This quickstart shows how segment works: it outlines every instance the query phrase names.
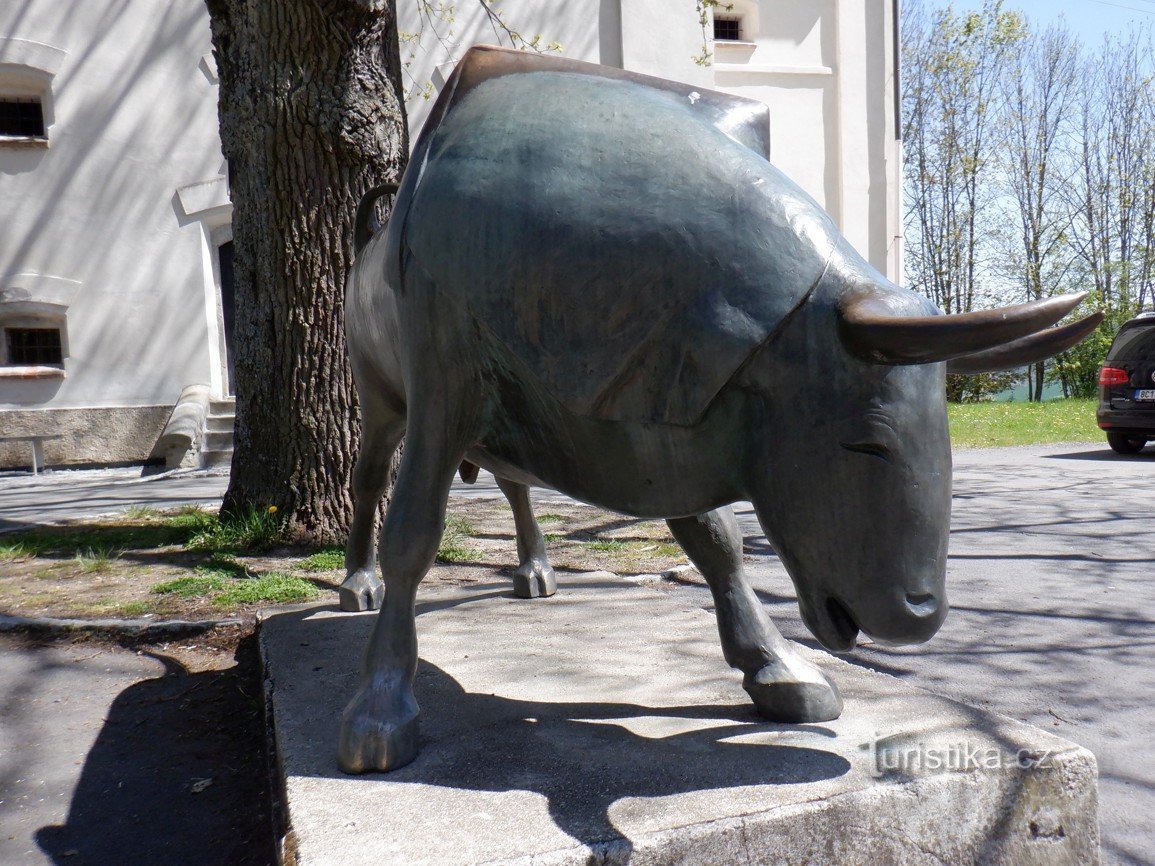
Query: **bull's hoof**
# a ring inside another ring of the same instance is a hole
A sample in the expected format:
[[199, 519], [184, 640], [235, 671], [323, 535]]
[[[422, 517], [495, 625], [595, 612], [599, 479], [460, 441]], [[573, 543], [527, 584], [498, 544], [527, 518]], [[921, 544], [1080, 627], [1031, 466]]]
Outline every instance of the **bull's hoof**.
[[557, 586], [554, 571], [547, 562], [530, 561], [520, 566], [513, 574], [513, 586], [515, 597], [524, 598], [550, 597], [557, 592]]
[[807, 723], [829, 721], [839, 717], [843, 708], [843, 701], [835, 684], [815, 667], [795, 658], [776, 661], [766, 665], [755, 673], [745, 675], [743, 684], [761, 716], [771, 721], [787, 723]]
[[399, 768], [413, 761], [418, 752], [418, 706], [409, 689], [366, 686], [361, 689], [345, 709], [341, 717], [338, 747], [338, 763], [343, 772], [353, 774], [379, 771], [384, 772]]
[[344, 611], [353, 612], [379, 609], [383, 603], [384, 595], [384, 584], [372, 571], [357, 571], [347, 577], [343, 583], [338, 589], [340, 609]]

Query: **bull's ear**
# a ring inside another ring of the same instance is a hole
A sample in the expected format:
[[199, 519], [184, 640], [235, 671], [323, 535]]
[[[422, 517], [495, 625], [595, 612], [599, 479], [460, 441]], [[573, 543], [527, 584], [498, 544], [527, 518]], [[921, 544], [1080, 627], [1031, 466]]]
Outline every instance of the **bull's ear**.
[[1048, 328], [1034, 334], [993, 349], [952, 359], [947, 362], [947, 373], [962, 374], [987, 373], [1027, 366], [1054, 356], [1078, 344], [1092, 333], [1104, 319], [1104, 314], [1100, 311], [1078, 321], [1056, 328]]
[[894, 311], [894, 295], [869, 289], [846, 293], [839, 306], [839, 330], [841, 339], [850, 351], [865, 360], [885, 364], [919, 364], [936, 362], [987, 351], [1032, 335], [1060, 320], [1084, 299], [1087, 293], [1063, 296], [1008, 307], [954, 315], [910, 316]]

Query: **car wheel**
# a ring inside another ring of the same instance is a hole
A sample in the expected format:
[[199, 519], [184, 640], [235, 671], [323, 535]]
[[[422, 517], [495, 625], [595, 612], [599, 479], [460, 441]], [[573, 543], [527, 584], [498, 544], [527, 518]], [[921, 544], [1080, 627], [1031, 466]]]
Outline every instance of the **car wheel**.
[[1147, 440], [1144, 438], [1138, 438], [1118, 432], [1113, 431], [1107, 433], [1107, 440], [1109, 445], [1116, 453], [1123, 454], [1135, 454], [1141, 451], [1145, 445]]

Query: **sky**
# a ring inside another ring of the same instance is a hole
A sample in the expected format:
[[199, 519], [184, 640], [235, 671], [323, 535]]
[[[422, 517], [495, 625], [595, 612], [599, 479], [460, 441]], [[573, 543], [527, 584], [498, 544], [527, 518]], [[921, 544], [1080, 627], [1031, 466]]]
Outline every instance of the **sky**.
[[[1063, 17], [1071, 29], [1085, 44], [1094, 45], [1099, 43], [1104, 33], [1124, 34], [1142, 24], [1155, 29], [1155, 0], [1004, 0], [1004, 8], [1021, 10], [1035, 26], [1045, 27]], [[952, 5], [958, 11], [982, 8], [982, 0], [954, 0]], [[946, 5], [946, 0], [932, 0], [928, 5]]]

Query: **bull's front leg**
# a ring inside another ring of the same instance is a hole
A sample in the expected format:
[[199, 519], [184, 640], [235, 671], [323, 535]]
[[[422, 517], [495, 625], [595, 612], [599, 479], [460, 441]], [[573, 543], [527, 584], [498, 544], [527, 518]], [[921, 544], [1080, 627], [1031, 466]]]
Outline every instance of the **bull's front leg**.
[[760, 715], [772, 721], [794, 723], [829, 721], [838, 717], [842, 709], [842, 700], [836, 687], [818, 668], [802, 659], [773, 625], [745, 576], [742, 561], [742, 536], [731, 509], [726, 507], [693, 517], [667, 520], [671, 531], [710, 586], [714, 601], [724, 656], [729, 664], [744, 673], [743, 685], [751, 697]]
[[412, 426], [392, 497], [381, 531], [379, 558], [385, 585], [384, 601], [366, 650], [358, 691], [342, 714], [338, 747], [339, 766], [347, 773], [394, 770], [412, 761], [417, 755], [419, 708], [412, 689], [418, 660], [414, 602], [418, 585], [433, 563], [441, 537], [451, 481], [465, 449], [445, 440], [444, 428], [414, 430]]
[[496, 476], [496, 482], [508, 500], [515, 520], [517, 546], [520, 563], [513, 576], [515, 595], [522, 598], [548, 597], [554, 594], [557, 588], [554, 571], [548, 561], [544, 538], [533, 512], [527, 485]]

